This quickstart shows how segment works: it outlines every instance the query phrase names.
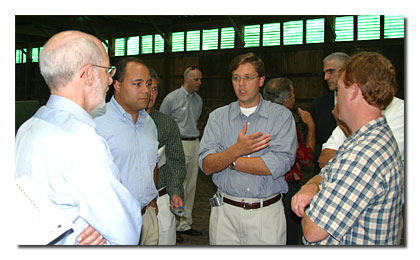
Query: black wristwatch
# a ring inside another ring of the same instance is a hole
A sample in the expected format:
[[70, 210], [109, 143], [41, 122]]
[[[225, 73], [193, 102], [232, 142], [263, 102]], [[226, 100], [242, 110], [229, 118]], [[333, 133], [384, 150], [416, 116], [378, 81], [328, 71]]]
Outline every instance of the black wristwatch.
[[232, 170], [235, 170], [235, 167], [236, 165], [234, 160], [231, 164], [229, 164], [228, 168]]

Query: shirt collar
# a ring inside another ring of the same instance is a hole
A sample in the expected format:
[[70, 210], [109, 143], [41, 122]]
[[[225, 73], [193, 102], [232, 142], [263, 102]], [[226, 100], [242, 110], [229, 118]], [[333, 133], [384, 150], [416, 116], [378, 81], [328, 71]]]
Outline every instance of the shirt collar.
[[194, 92], [191, 94], [187, 91], [185, 87], [182, 85], [181, 87], [182, 91], [186, 96], [190, 96], [191, 97], [195, 94], [197, 93]]
[[[131, 114], [130, 114], [124, 110], [124, 108], [115, 100], [115, 96], [112, 96], [110, 103], [111, 105], [117, 113], [119, 115], [123, 117], [124, 118], [129, 119], [132, 123], [133, 121]], [[143, 109], [139, 111], [139, 112], [136, 124], [137, 124], [141, 123], [141, 119], [148, 114], [147, 113], [145, 110], [146, 109]]]
[[358, 136], [362, 134], [370, 131], [387, 123], [387, 122], [384, 116], [382, 116], [378, 118], [370, 121], [364, 125], [355, 132], [349, 136], [350, 137], [345, 140], [347, 141], [348, 139], [350, 143], [354, 141], [351, 140], [355, 138], [359, 138]]
[[67, 98], [60, 96], [52, 94], [51, 94], [46, 104], [47, 107], [54, 108], [56, 109], [65, 111], [74, 115], [77, 119], [78, 120], [90, 126], [95, 128], [96, 125], [89, 113], [80, 106], [71, 100]]
[[[263, 117], [269, 118], [268, 117], [268, 112], [267, 105], [267, 101], [264, 100], [261, 94], [259, 94], [260, 98], [259, 104], [258, 105], [254, 113], [256, 113]], [[241, 114], [240, 106], [238, 101], [236, 101], [231, 105], [233, 105], [232, 107], [231, 114], [232, 118], [235, 118]]]

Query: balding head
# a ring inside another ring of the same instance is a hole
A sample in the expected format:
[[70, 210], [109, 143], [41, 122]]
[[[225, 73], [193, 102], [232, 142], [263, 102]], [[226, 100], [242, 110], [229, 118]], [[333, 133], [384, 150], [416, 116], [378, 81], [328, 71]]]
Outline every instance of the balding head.
[[78, 31], [64, 31], [55, 35], [48, 40], [41, 51], [39, 59], [40, 70], [50, 90], [56, 90], [71, 83], [78, 72], [82, 67], [88, 64], [99, 64], [108, 58], [104, 48], [99, 40], [94, 36]]

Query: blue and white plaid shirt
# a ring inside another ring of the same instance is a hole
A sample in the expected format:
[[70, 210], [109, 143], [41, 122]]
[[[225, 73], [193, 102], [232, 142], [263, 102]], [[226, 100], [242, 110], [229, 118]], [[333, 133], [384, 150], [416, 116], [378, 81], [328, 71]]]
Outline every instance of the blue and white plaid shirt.
[[[319, 172], [323, 179], [320, 185], [320, 191], [312, 200], [306, 212], [309, 218], [316, 224], [328, 232], [329, 236], [324, 240], [311, 244], [320, 245], [397, 245], [399, 236], [401, 231], [402, 211], [404, 200], [404, 169], [396, 141], [385, 118], [381, 117], [366, 124], [347, 139], [339, 149], [335, 157]], [[304, 239], [304, 244], [310, 244]]]

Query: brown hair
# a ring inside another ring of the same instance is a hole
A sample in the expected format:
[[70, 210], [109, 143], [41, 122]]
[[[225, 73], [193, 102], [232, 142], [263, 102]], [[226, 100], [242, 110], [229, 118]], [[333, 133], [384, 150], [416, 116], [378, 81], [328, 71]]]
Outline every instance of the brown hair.
[[367, 102], [369, 104], [383, 110], [387, 107], [392, 100], [397, 90], [396, 73], [395, 69], [391, 62], [387, 58], [380, 54], [375, 52], [362, 52], [352, 56], [343, 66], [339, 71], [339, 77], [343, 76], [343, 81], [346, 87], [350, 86], [355, 83], [357, 83], [360, 89], [364, 98]]
[[258, 74], [258, 76], [265, 76], [264, 62], [254, 53], [250, 52], [250, 53], [243, 54], [238, 56], [233, 59], [229, 67], [230, 73], [231, 73], [235, 70], [241, 65], [247, 63], [248, 63], [252, 64], [255, 70]]

